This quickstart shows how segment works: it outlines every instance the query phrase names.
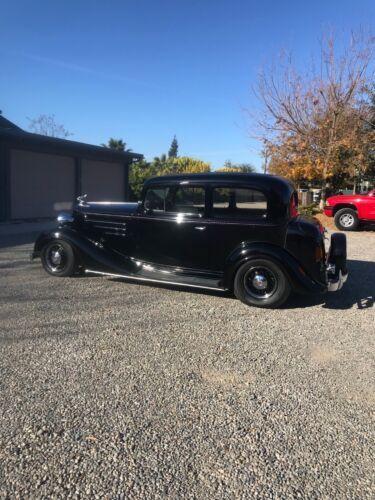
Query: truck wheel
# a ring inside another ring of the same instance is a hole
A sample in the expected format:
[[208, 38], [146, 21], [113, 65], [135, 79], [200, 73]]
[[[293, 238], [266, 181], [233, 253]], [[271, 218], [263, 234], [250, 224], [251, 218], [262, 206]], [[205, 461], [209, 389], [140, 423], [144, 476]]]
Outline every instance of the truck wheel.
[[237, 272], [234, 281], [234, 293], [236, 297], [247, 305], [266, 308], [274, 308], [278, 307], [286, 301], [290, 294], [291, 289], [288, 278], [282, 268], [273, 262], [267, 259], [255, 259], [247, 262], [240, 267]]
[[65, 241], [61, 240], [53, 240], [44, 247], [41, 254], [41, 259], [44, 269], [51, 275], [59, 277], [65, 277], [73, 275], [75, 271], [77, 263], [73, 247]]
[[348, 208], [344, 208], [339, 210], [338, 210], [334, 217], [335, 224], [337, 228], [343, 231], [353, 231], [357, 229], [359, 225], [359, 221], [357, 213], [355, 210]]

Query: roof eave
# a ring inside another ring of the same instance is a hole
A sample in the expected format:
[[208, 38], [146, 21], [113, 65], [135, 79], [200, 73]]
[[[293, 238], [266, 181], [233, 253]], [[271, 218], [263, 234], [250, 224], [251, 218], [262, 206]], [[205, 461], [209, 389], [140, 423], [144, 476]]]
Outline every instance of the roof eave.
[[138, 153], [122, 151], [112, 149], [94, 145], [52, 137], [26, 132], [21, 129], [17, 130], [5, 129], [0, 129], [0, 141], [2, 138], [11, 142], [15, 145], [20, 145], [24, 148], [28, 145], [41, 149], [44, 147], [47, 149], [53, 149], [62, 152], [84, 155], [86, 153], [100, 157], [114, 160], [115, 159], [122, 161], [126, 159], [141, 160], [144, 156]]

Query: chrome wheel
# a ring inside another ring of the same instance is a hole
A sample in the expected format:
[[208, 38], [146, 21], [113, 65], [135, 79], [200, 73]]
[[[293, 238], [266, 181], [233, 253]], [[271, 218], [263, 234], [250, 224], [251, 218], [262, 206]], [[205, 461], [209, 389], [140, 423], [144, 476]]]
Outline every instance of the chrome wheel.
[[351, 227], [355, 223], [355, 219], [353, 215], [349, 213], [344, 213], [340, 216], [339, 220], [340, 224], [344, 227], [347, 228]]
[[248, 305], [264, 308], [271, 308], [278, 307], [286, 301], [291, 291], [289, 280], [283, 268], [277, 263], [265, 257], [261, 258], [251, 259], [243, 264], [238, 270], [234, 279], [234, 292], [237, 298]]
[[256, 299], [264, 300], [269, 298], [276, 292], [277, 288], [278, 281], [276, 276], [271, 270], [264, 267], [252, 267], [245, 273], [244, 278], [244, 287], [247, 294]]
[[71, 276], [76, 273], [78, 267], [77, 256], [72, 245], [68, 242], [61, 239], [50, 241], [42, 250], [41, 255], [42, 264], [45, 270], [50, 274], [57, 277], [62, 277]]
[[54, 273], [60, 272], [66, 267], [67, 257], [64, 249], [61, 244], [52, 244], [48, 249], [46, 255], [46, 263], [51, 272]]

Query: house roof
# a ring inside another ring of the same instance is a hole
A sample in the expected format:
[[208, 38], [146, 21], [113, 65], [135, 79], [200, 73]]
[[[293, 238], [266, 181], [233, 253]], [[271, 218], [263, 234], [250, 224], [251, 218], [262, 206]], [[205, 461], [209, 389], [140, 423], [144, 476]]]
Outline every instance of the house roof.
[[112, 161], [124, 161], [128, 162], [132, 160], [138, 160], [143, 158], [142, 154], [121, 151], [100, 146], [83, 143], [59, 138], [46, 136], [25, 131], [4, 117], [0, 115], [0, 139], [10, 143], [15, 147], [19, 147], [23, 149], [31, 149], [50, 153], [63, 154], [72, 154], [80, 156], [91, 157], [98, 159]]
[[15, 130], [22, 131], [22, 129], [17, 126], [13, 123], [4, 117], [5, 116], [0, 115], [0, 131], [5, 130]]

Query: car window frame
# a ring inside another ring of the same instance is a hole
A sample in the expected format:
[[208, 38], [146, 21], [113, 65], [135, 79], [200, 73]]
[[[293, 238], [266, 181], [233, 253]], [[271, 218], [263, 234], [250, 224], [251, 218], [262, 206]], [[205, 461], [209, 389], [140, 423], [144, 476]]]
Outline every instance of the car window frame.
[[[151, 217], [156, 216], [166, 218], [172, 218], [183, 217], [197, 219], [203, 219], [207, 217], [208, 190], [208, 186], [203, 183], [190, 183], [186, 184], [181, 182], [182, 183], [164, 184], [157, 184], [150, 186], [148, 186], [145, 190], [142, 203], [142, 207], [145, 214], [146, 215]], [[174, 189], [183, 188], [185, 187], [198, 188], [202, 188], [204, 191], [204, 198], [205, 200], [203, 213], [181, 212], [176, 212], [164, 210], [153, 210], [149, 213], [147, 213], [147, 210], [144, 205], [146, 199], [147, 191], [151, 189]]]
[[[214, 183], [210, 186], [210, 190], [208, 212], [208, 217], [216, 222], [220, 221], [233, 223], [240, 224], [259, 224], [274, 223], [271, 218], [271, 203], [269, 197], [268, 192], [262, 189], [258, 186], [256, 186], [249, 184], [242, 184], [227, 182], [222, 182], [218, 183]], [[266, 200], [267, 206], [266, 217], [262, 218], [231, 217], [215, 216], [214, 211], [214, 190], [219, 188], [226, 189], [224, 188], [241, 189], [247, 189], [260, 192], [264, 196]]]
[[[142, 209], [145, 214], [146, 215], [150, 215], [155, 214], [157, 215], [166, 213], [165, 212], [165, 210], [151, 209], [146, 208], [145, 205], [148, 190], [158, 190], [162, 189], [165, 191], [170, 186], [164, 185], [153, 185], [148, 187], [147, 187], [144, 192], [142, 202]], [[165, 199], [167, 198], [164, 198], [164, 207], [165, 205]]]

